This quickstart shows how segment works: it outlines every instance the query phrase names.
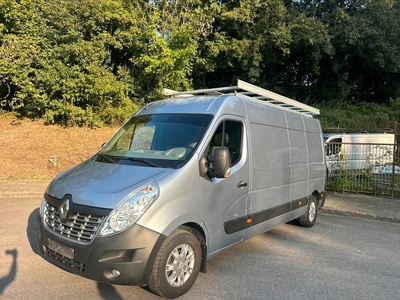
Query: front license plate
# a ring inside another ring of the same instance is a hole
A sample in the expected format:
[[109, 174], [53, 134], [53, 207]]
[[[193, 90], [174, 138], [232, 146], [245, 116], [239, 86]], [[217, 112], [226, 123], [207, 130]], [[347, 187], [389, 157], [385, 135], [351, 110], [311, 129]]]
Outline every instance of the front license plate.
[[55, 252], [61, 255], [70, 259], [74, 259], [74, 249], [72, 248], [67, 247], [59, 243], [48, 238], [48, 247]]

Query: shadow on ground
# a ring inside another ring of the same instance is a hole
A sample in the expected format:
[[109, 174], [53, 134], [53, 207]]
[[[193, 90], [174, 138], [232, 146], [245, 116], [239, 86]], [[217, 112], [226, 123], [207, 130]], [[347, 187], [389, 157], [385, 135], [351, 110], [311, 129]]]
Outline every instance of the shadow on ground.
[[2, 295], [7, 286], [11, 284], [14, 280], [16, 276], [17, 270], [17, 261], [18, 251], [15, 249], [11, 249], [13, 250], [7, 250], [4, 252], [8, 255], [11, 255], [13, 259], [10, 269], [9, 273], [5, 276], [1, 278], [0, 279], [0, 295]]

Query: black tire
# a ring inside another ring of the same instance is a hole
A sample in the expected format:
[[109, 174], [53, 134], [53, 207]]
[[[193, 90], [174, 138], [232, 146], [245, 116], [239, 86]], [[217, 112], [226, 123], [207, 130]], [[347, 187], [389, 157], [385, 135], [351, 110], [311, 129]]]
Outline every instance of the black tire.
[[[165, 240], [157, 255], [149, 281], [148, 286], [153, 292], [163, 297], [172, 299], [180, 296], [186, 293], [193, 285], [198, 275], [200, 269], [202, 257], [200, 243], [196, 237], [191, 233], [183, 230], [177, 229]], [[167, 271], [168, 265], [170, 269]]]
[[313, 196], [311, 196], [310, 199], [307, 210], [307, 212], [299, 218], [299, 222], [300, 226], [307, 227], [312, 227], [315, 223], [317, 218], [318, 212], [318, 204], [317, 199]]

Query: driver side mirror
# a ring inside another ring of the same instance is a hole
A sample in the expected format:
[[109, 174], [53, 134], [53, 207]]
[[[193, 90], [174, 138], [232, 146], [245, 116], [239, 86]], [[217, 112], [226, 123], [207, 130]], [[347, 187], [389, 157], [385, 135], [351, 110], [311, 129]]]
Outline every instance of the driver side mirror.
[[207, 159], [209, 164], [209, 168], [207, 173], [209, 177], [224, 178], [226, 173], [227, 173], [231, 165], [231, 159], [229, 150], [226, 148], [221, 148], [223, 147], [219, 148], [214, 149], [214, 155], [212, 156], [207, 156]]

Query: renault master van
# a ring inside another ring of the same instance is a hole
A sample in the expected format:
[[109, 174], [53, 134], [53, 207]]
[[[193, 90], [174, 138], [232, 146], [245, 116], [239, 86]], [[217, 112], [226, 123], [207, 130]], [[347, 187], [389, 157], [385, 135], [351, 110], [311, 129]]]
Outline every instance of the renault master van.
[[127, 285], [146, 285], [161, 297], [174, 298], [186, 293], [194, 283], [199, 272], [206, 272], [206, 262], [224, 250], [284, 223], [296, 219], [301, 226], [312, 227], [316, 221], [318, 210], [325, 201], [325, 157], [320, 122], [312, 117], [320, 112], [314, 108], [239, 80], [237, 86], [184, 92], [165, 90], [172, 98], [147, 104], [139, 111], [90, 159], [58, 175], [46, 189], [38, 216], [37, 238], [41, 253], [51, 263], [75, 274], [104, 283]]

